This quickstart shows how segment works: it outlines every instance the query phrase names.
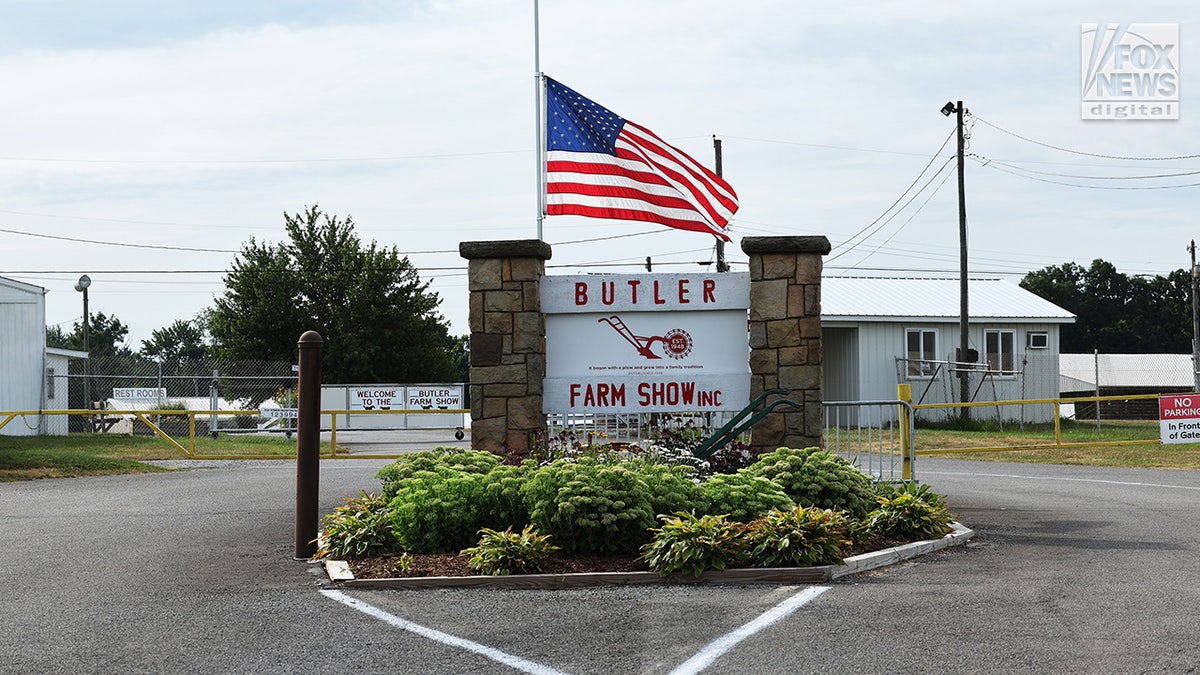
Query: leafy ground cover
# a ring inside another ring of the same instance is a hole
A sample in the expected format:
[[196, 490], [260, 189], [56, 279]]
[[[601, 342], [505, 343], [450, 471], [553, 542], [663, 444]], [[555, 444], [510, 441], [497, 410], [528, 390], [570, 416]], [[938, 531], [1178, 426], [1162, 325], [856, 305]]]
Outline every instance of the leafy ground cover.
[[[404, 561], [404, 554], [395, 553], [348, 559], [348, 563], [356, 579], [372, 579], [410, 577], [453, 577], [474, 576], [480, 573], [469, 566], [468, 557], [459, 553], [432, 554], [428, 553], [409, 553]], [[650, 571], [650, 567], [640, 555], [628, 554], [592, 555], [565, 553], [561, 551], [549, 554], [544, 560], [541, 574], [565, 574], [607, 572], [629, 572]], [[841, 551], [844, 558], [892, 547], [908, 542], [901, 539], [873, 535], [868, 541], [856, 546], [848, 546]]]
[[438, 448], [404, 456], [381, 470], [382, 494], [354, 497], [325, 517], [318, 557], [346, 559], [357, 578], [517, 573], [650, 570], [663, 575], [729, 568], [800, 567], [841, 563], [846, 556], [903, 542], [937, 538], [947, 533], [952, 518], [940, 496], [919, 485], [876, 483], [850, 463], [817, 448], [778, 449], [729, 474], [714, 474], [711, 464], [656, 451], [648, 453], [623, 445], [618, 448], [589, 446], [544, 462], [494, 455], [455, 448]]

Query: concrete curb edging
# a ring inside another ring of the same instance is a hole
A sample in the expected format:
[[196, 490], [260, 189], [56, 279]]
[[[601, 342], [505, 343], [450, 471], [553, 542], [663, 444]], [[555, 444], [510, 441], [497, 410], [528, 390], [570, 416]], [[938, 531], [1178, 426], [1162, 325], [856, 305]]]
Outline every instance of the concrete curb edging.
[[504, 588], [549, 589], [577, 588], [604, 585], [628, 585], [661, 583], [680, 584], [820, 583], [892, 565], [945, 548], [964, 544], [974, 536], [974, 531], [954, 521], [952, 532], [939, 539], [916, 542], [847, 558], [844, 565], [831, 565], [802, 568], [746, 568], [705, 571], [699, 577], [681, 574], [662, 576], [655, 572], [618, 572], [452, 577], [411, 577], [376, 579], [345, 579], [343, 570], [348, 569], [344, 561], [325, 561], [327, 573], [337, 571], [329, 576], [336, 586], [344, 588], [379, 589], [413, 589], [492, 587]]

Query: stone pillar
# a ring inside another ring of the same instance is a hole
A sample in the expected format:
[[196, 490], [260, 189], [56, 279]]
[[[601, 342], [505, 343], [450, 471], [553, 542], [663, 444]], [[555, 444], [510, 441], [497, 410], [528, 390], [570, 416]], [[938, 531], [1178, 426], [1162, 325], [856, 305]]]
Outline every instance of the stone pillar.
[[768, 389], [788, 389], [787, 398], [803, 405], [801, 409], [782, 406], [756, 424], [752, 431], [752, 446], [764, 452], [783, 447], [803, 448], [822, 445], [823, 420], [821, 403], [823, 390], [820, 294], [823, 257], [831, 251], [830, 243], [825, 236], [782, 236], [778, 237], [744, 237], [740, 247], [749, 256], [750, 278], [750, 341], [751, 399], [755, 399]]
[[510, 452], [522, 455], [527, 453], [532, 433], [545, 430], [545, 417], [542, 410], [542, 389], [546, 366], [544, 320], [540, 308], [540, 281], [551, 253], [551, 246], [539, 240], [509, 240], [499, 241], [462, 242], [459, 246], [460, 255], [468, 260], [470, 350], [471, 448], [503, 455]]

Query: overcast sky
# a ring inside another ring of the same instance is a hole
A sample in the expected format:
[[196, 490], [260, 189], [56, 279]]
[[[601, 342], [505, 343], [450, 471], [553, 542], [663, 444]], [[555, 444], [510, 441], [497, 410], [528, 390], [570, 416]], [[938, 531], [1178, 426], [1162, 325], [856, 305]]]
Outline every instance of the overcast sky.
[[[223, 291], [222, 276], [246, 240], [280, 241], [284, 215], [312, 205], [355, 221], [361, 239], [397, 246], [432, 283], [454, 334], [467, 333], [467, 288], [460, 241], [536, 238], [533, 0], [209, 0], [6, 0], [0, 26], [0, 87], [5, 103], [0, 138], [0, 274], [47, 288], [47, 321], [69, 331], [83, 311], [74, 283], [83, 272], [91, 275], [90, 307], [128, 323], [135, 350], [153, 330], [196, 315]], [[1126, 274], [1163, 274], [1189, 266], [1188, 242], [1197, 236], [1200, 159], [1138, 162], [1093, 156], [1156, 157], [1200, 154], [1200, 78], [1190, 77], [1200, 40], [1193, 4], [1180, 1], [803, 3], [792, 0], [541, 0], [541, 70], [584, 95], [655, 132], [705, 163], [713, 162], [713, 135], [722, 139], [724, 175], [740, 195], [727, 255], [735, 270], [745, 270], [741, 236], [825, 234], [833, 244], [826, 274], [956, 275], [959, 249], [952, 117], [938, 113], [947, 100], [963, 100], [970, 113], [966, 187], [971, 273], [1012, 279], [1048, 265], [1106, 259]], [[1178, 23], [1180, 43], [1170, 54], [1181, 74], [1178, 121], [1081, 121], [1081, 27], [1082, 23]], [[549, 272], [636, 272], [650, 255], [661, 272], [697, 270], [714, 256], [712, 236], [640, 224], [547, 217], [543, 237], [554, 248]]]

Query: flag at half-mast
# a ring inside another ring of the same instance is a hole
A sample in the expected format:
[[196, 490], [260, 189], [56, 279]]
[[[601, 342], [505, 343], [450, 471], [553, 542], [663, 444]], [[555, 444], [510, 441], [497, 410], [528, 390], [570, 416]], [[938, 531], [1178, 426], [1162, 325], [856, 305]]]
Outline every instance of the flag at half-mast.
[[640, 125], [634, 124], [556, 81], [546, 77], [546, 215], [579, 215], [580, 216], [656, 223], [678, 229], [706, 232], [729, 242], [724, 229], [738, 207], [736, 193], [722, 178]]

